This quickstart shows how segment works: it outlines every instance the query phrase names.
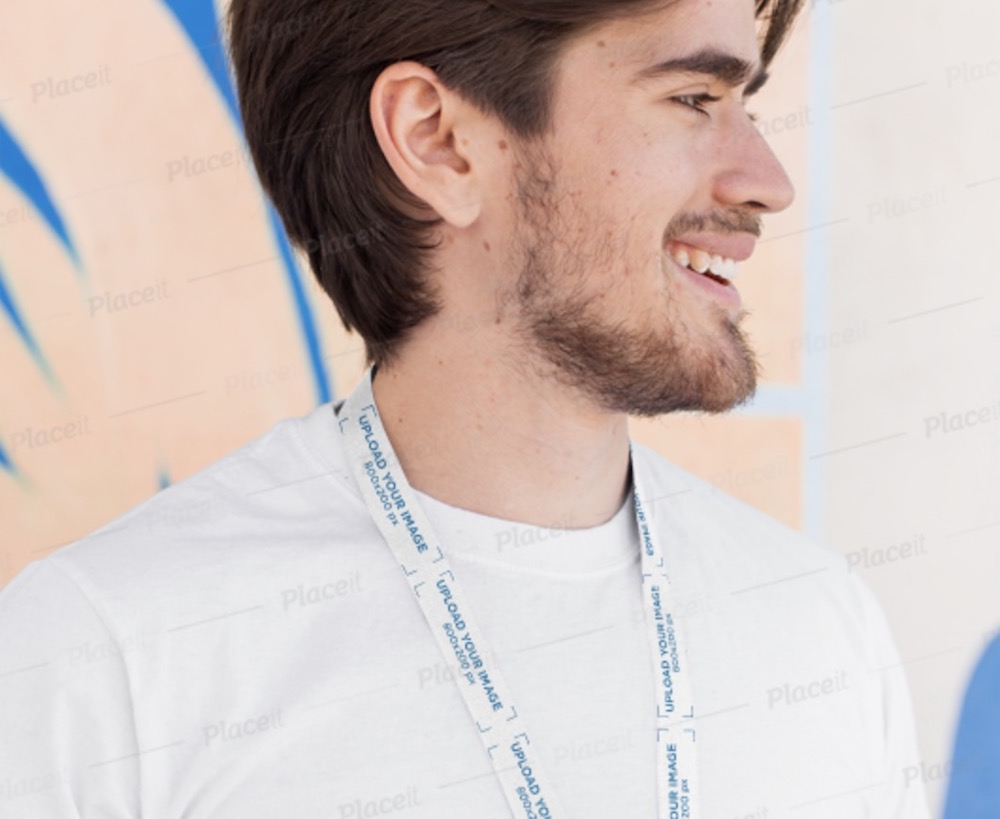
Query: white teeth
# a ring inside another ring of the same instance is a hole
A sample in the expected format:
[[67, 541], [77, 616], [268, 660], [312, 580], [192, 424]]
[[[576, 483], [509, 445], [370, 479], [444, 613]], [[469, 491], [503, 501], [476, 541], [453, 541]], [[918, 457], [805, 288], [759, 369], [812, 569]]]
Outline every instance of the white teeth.
[[671, 252], [672, 257], [676, 263], [682, 267], [688, 267], [696, 272], [704, 274], [709, 271], [715, 275], [731, 280], [739, 272], [738, 263], [733, 259], [716, 254], [712, 254], [700, 249], [679, 247]]
[[704, 273], [709, 270], [712, 258], [707, 252], [696, 249], [690, 253], [690, 267], [698, 273]]

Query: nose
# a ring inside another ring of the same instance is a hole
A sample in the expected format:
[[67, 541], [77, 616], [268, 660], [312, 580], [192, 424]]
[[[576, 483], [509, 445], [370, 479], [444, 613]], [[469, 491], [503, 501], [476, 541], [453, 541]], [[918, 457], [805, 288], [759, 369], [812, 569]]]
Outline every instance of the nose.
[[749, 118], [743, 118], [738, 131], [724, 148], [722, 169], [716, 179], [716, 196], [727, 205], [751, 209], [759, 213], [775, 213], [787, 209], [795, 199], [794, 188], [782, 165], [759, 131]]

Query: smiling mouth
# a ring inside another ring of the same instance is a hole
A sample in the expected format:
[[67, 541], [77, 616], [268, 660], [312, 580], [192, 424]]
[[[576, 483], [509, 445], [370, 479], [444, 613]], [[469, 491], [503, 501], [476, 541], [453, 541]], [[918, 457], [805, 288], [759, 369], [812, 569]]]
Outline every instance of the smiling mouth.
[[679, 245], [674, 245], [669, 252], [670, 256], [677, 264], [714, 281], [722, 285], [731, 285], [731, 279], [735, 278], [738, 273], [738, 264], [734, 259], [712, 254], [699, 248]]

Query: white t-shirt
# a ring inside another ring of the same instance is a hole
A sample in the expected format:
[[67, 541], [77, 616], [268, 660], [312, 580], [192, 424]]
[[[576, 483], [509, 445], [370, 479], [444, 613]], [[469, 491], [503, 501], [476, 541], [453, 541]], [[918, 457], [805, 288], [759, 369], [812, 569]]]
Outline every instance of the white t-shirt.
[[[453, 678], [396, 562], [367, 513], [346, 460], [330, 403], [300, 418], [285, 419], [257, 439], [153, 497], [95, 532], [30, 565], [0, 593], [0, 818], [357, 819], [364, 817], [509, 819], [509, 810]], [[874, 598], [842, 558], [636, 444], [635, 459], [648, 477], [647, 512], [667, 555], [697, 706], [701, 819], [928, 819], [923, 789], [903, 772], [918, 761], [908, 689], [886, 622]], [[569, 817], [655, 817], [654, 681], [641, 604], [638, 536], [630, 499], [607, 524], [587, 530], [539, 529], [458, 509], [418, 494], [446, 549], [452, 567]]]

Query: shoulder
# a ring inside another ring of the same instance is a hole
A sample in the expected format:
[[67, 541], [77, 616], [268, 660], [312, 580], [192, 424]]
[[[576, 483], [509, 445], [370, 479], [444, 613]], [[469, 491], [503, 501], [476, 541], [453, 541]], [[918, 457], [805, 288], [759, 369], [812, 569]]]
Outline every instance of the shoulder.
[[61, 594], [68, 581], [100, 611], [105, 607], [125, 613], [147, 609], [162, 601], [199, 597], [206, 599], [236, 577], [249, 589], [260, 579], [275, 578], [274, 566], [292, 566], [324, 536], [332, 558], [361, 539], [354, 535], [366, 525], [367, 515], [344, 460], [332, 404], [328, 402], [301, 416], [282, 419], [261, 435], [181, 481], [162, 490], [111, 521], [26, 567], [0, 594], [0, 608], [18, 605], [18, 597]]
[[891, 707], [902, 708], [906, 705], [905, 683], [892, 629], [875, 594], [840, 553], [808, 537], [673, 464], [645, 446], [635, 452], [647, 472], [647, 493], [656, 498], [650, 516], [662, 537], [666, 560], [683, 598], [691, 601], [683, 611], [685, 625], [702, 637], [703, 649], [715, 662], [721, 654], [745, 659], [743, 674], [760, 665], [754, 673], [765, 690], [775, 680], [822, 680], [834, 669], [850, 671], [866, 724], [882, 726], [885, 700], [900, 700]]
[[650, 448], [640, 444], [633, 444], [637, 458], [644, 467], [654, 512], [672, 519], [676, 525], [697, 534], [728, 543], [739, 541], [739, 549], [753, 553], [755, 558], [804, 553], [821, 560], [840, 558], [837, 562], [844, 562], [833, 550], [820, 544], [748, 503], [733, 496], [700, 477], [678, 466]]
[[844, 555], [794, 529], [667, 460], [649, 447], [633, 444], [637, 459], [643, 467], [651, 500], [651, 518], [667, 540], [666, 549], [671, 549], [691, 582], [703, 587], [704, 594], [736, 599], [749, 604], [753, 601], [785, 614], [792, 611], [829, 612], [844, 626], [846, 620], [859, 628], [882, 617], [877, 602], [865, 583], [852, 571]]

